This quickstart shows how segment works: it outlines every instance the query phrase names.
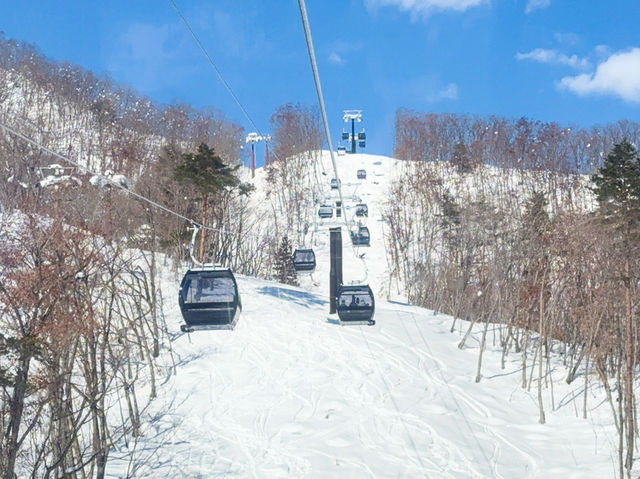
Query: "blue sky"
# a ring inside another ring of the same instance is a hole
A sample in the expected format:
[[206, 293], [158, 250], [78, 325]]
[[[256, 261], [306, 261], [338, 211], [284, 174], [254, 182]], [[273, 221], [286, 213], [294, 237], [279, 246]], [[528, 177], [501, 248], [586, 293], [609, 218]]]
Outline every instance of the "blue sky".
[[[402, 107], [420, 111], [530, 118], [578, 126], [605, 124], [621, 119], [640, 121], [640, 37], [638, 33], [640, 2], [634, 0], [306, 0], [335, 147], [339, 142], [343, 109], [362, 109], [370, 154], [392, 154], [394, 112]], [[130, 86], [160, 103], [183, 102], [199, 107], [214, 106], [251, 132], [250, 126], [201, 53], [168, 0], [105, 1], [77, 0], [24, 0], [20, 2], [0, 2], [0, 29], [7, 37], [36, 44], [45, 56], [78, 64]], [[297, 0], [269, 0], [175, 0], [261, 132], [270, 132], [269, 118], [278, 106], [288, 102], [317, 103]]]

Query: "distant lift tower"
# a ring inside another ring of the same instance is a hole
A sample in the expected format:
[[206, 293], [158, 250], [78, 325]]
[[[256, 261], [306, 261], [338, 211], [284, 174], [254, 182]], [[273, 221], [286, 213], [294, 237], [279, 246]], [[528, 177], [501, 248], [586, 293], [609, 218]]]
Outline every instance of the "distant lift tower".
[[256, 165], [255, 158], [255, 143], [261, 141], [265, 141], [266, 145], [266, 150], [265, 166], [268, 162], [268, 144], [267, 142], [271, 139], [271, 135], [262, 136], [257, 133], [253, 132], [247, 135], [245, 141], [247, 143], [251, 143], [251, 162], [252, 178], [256, 177], [255, 176], [255, 169]]
[[343, 118], [345, 122], [351, 121], [351, 131], [350, 135], [345, 129], [342, 134], [342, 140], [347, 140], [351, 142], [351, 153], [356, 154], [356, 141], [358, 141], [358, 146], [363, 149], [366, 145], [366, 134], [364, 128], [356, 136], [355, 129], [355, 122], [362, 122], [362, 110], [344, 110]]

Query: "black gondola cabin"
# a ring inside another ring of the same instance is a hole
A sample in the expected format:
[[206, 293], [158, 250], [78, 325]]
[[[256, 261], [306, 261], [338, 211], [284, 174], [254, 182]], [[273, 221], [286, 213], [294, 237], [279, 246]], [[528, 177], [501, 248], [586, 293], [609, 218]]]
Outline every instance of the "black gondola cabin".
[[351, 234], [352, 244], [356, 246], [370, 246], [370, 234], [368, 228], [365, 226], [360, 226], [357, 232], [352, 231]]
[[333, 217], [333, 205], [330, 205], [324, 204], [319, 207], [318, 214], [319, 217], [324, 219]]
[[203, 269], [188, 270], [181, 283], [179, 294], [179, 304], [183, 318], [186, 324], [181, 327], [183, 331], [188, 332], [199, 329], [233, 329], [238, 319], [242, 307], [236, 280], [230, 269]]
[[368, 208], [367, 204], [361, 203], [356, 205], [355, 214], [358, 217], [368, 217]]
[[316, 267], [316, 258], [313, 249], [296, 249], [293, 255], [293, 259], [294, 267], [297, 272], [313, 272]]
[[375, 309], [375, 301], [373, 293], [369, 285], [353, 285], [347, 286], [343, 285], [338, 288], [336, 309], [341, 322], [344, 324], [365, 324], [372, 325], [376, 323], [373, 319]]

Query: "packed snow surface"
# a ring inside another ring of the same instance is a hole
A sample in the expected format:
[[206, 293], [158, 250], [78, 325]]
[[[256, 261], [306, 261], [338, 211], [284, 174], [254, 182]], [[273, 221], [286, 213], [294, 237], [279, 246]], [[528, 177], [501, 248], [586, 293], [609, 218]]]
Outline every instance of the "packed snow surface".
[[150, 418], [137, 445], [118, 444], [110, 456], [108, 477], [123, 477], [135, 452], [136, 477], [361, 478], [560, 478], [615, 477], [616, 437], [609, 406], [597, 389], [587, 394], [588, 419], [582, 419], [584, 381], [579, 379], [567, 386], [560, 357], [555, 356], [550, 368], [557, 382], [543, 390], [547, 423], [539, 425], [536, 382], [530, 391], [521, 389], [521, 354], [510, 353], [502, 370], [496, 326], [490, 326], [480, 383], [475, 382], [479, 337], [473, 335], [461, 351], [457, 346], [468, 323], [459, 320], [455, 333], [449, 332], [453, 318], [398, 301], [385, 301], [387, 266], [379, 208], [391, 174], [397, 166], [395, 160], [367, 155], [338, 157], [343, 185], [356, 178], [357, 168], [367, 168], [368, 178], [357, 185], [359, 195], [369, 205], [372, 246], [366, 250], [364, 263], [352, 253], [344, 230], [345, 281], [367, 278], [376, 292], [376, 326], [341, 326], [328, 316], [328, 231], [318, 233], [315, 246], [319, 269], [298, 288], [246, 277], [238, 277], [244, 310], [234, 331], [201, 331], [190, 334], [180, 334], [181, 317], [177, 304], [178, 279], [165, 271], [165, 312], [172, 340], [161, 358], [168, 373], [146, 414]]

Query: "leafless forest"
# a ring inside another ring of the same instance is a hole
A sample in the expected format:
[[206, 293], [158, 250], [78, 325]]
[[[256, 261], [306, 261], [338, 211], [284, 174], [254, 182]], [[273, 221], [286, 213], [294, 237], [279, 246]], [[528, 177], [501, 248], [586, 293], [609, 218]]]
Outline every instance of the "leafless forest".
[[[584, 415], [591, 383], [605, 388], [620, 436], [620, 465], [630, 472], [638, 433], [634, 389], [638, 359], [638, 231], [614, 214], [605, 215], [594, 197], [591, 178], [613, 146], [624, 140], [639, 145], [640, 124], [625, 122], [585, 129], [523, 119], [480, 118], [401, 111], [397, 112], [395, 157], [406, 161], [387, 198], [385, 209], [387, 251], [392, 267], [387, 293], [398, 290], [414, 303], [466, 320], [484, 332], [475, 380], [481, 381], [483, 342], [495, 339], [506, 354], [522, 356], [521, 387], [538, 389], [540, 423], [546, 420], [542, 388], [554, 388], [548, 377], [551, 355], [563, 355], [569, 381], [585, 381]], [[143, 410], [156, 397], [158, 377], [168, 373], [157, 361], [162, 348], [171, 349], [162, 311], [163, 296], [158, 275], [159, 267], [176, 270], [187, 259], [188, 223], [133, 199], [115, 188], [95, 188], [82, 168], [72, 172], [77, 180], [53, 189], [40, 187], [41, 168], [60, 161], [6, 132], [0, 133], [0, 275], [0, 428], [0, 476], [5, 477], [104, 477], [110, 449], [117, 441], [137, 442]], [[175, 179], [173, 173], [182, 156], [205, 142], [229, 165], [242, 161], [244, 130], [216, 110], [196, 110], [187, 105], [161, 105], [79, 67], [46, 59], [32, 46], [0, 38], [0, 122], [104, 176], [110, 171], [127, 177], [131, 189], [190, 218], [201, 218], [206, 207], [209, 223], [221, 233], [209, 236], [206, 250], [241, 274], [272, 278], [279, 239], [288, 234], [299, 244], [310, 242], [310, 222], [325, 182], [319, 163], [322, 138], [317, 110], [298, 105], [283, 105], [272, 115], [272, 156], [267, 169], [269, 222], [252, 214], [248, 198], [231, 189], [204, 201], [191, 188]], [[132, 478], [144, 458], [133, 453], [130, 472]]]
[[0, 135], [0, 259], [2, 280], [0, 288], [0, 429], [0, 477], [11, 479], [17, 477], [103, 477], [112, 445], [123, 442], [131, 445], [130, 477], [155, 453], [135, 451], [144, 410], [157, 394], [157, 378], [168, 373], [167, 366], [157, 363], [161, 348], [171, 348], [162, 307], [164, 297], [158, 276], [159, 266], [174, 271], [188, 258], [189, 224], [111, 187], [95, 187], [86, 169], [103, 176], [124, 175], [131, 190], [190, 218], [199, 219], [207, 209], [207, 224], [219, 231], [207, 237], [208, 258], [228, 264], [239, 273], [271, 278], [279, 237], [294, 230], [302, 242], [309, 234], [307, 221], [318, 179], [300, 183], [300, 177], [314, 177], [321, 143], [316, 111], [297, 105], [285, 105], [273, 114], [275, 160], [268, 166], [271, 211], [287, 211], [273, 220], [274, 228], [259, 229], [245, 198], [236, 189], [226, 189], [203, 203], [197, 192], [176, 180], [173, 173], [183, 154], [195, 150], [202, 142], [210, 146], [230, 166], [241, 162], [244, 130], [216, 110], [198, 111], [186, 105], [162, 106], [77, 66], [46, 60], [33, 46], [0, 38], [0, 122], [83, 166], [53, 187], [42, 187], [42, 169], [62, 161], [4, 131]]
[[[620, 436], [620, 462], [630, 470], [637, 433], [634, 387], [638, 362], [638, 284], [639, 276], [637, 220], [603, 209], [594, 198], [592, 177], [614, 145], [625, 140], [637, 145], [640, 138], [640, 124], [623, 121], [612, 125], [585, 130], [522, 119], [514, 121], [497, 118], [474, 118], [451, 115], [426, 115], [400, 110], [396, 118], [396, 157], [408, 161], [392, 189], [386, 208], [388, 253], [395, 268], [393, 273], [413, 303], [471, 321], [469, 328], [482, 328], [483, 334], [475, 381], [481, 381], [482, 354], [490, 324], [496, 326], [503, 354], [521, 354], [522, 361], [521, 387], [538, 389], [539, 421], [545, 423], [545, 409], [555, 405], [543, 403], [541, 389], [554, 387], [546, 380], [552, 354], [562, 354], [567, 370], [566, 381], [576, 381], [578, 370], [585, 385], [583, 413], [586, 417], [589, 380], [605, 387]], [[469, 332], [459, 341], [462, 349]]]

